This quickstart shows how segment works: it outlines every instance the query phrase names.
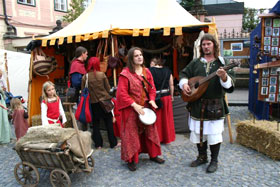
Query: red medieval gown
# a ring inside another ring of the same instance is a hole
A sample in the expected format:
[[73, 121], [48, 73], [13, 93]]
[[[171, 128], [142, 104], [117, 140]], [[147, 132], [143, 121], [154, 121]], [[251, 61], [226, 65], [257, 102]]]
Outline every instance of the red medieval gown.
[[[141, 82], [143, 78], [135, 73], [131, 73], [128, 68], [124, 68], [120, 75], [118, 83], [117, 96], [117, 104], [121, 114], [121, 138], [122, 142], [121, 147], [121, 159], [127, 162], [133, 162], [138, 163], [140, 153], [148, 153], [151, 158], [161, 155], [161, 150], [158, 133], [155, 125], [146, 126], [139, 121], [138, 114], [130, 105], [134, 102], [143, 106], [148, 107], [148, 99]], [[146, 78], [152, 87], [148, 86], [146, 82], [145, 84], [149, 94], [150, 100], [155, 100], [156, 92], [152, 76], [150, 72], [147, 68], [143, 68], [143, 74]]]

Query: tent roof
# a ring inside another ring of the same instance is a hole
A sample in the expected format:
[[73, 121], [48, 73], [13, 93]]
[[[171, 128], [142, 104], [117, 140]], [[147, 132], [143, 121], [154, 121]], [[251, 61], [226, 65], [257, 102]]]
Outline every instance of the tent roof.
[[80, 42], [82, 40], [88, 40], [95, 39], [102, 36], [104, 38], [108, 37], [108, 31], [114, 34], [123, 35], [130, 35], [137, 36], [141, 35], [149, 37], [150, 29], [164, 29], [164, 35], [170, 35], [170, 28], [175, 28], [175, 34], [181, 35], [182, 27], [207, 26], [215, 27], [215, 23], [205, 23], [198, 20], [177, 3], [176, 0], [92, 0], [91, 5], [75, 20], [69, 25], [55, 33], [43, 38], [37, 38], [37, 40], [42, 40], [42, 46], [46, 46], [49, 39], [50, 45], [54, 45], [56, 39], [59, 39], [59, 45], [63, 43], [65, 38], [67, 38], [67, 43], [72, 43], [74, 35], [76, 42]]

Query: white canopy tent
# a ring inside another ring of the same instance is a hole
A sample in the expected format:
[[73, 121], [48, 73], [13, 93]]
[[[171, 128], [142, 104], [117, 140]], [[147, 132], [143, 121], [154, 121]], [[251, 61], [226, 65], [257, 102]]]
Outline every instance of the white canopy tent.
[[[8, 76], [9, 84], [10, 88], [10, 92], [15, 96], [23, 96], [23, 97], [26, 101], [28, 97], [28, 88], [29, 74], [30, 58], [30, 54], [20, 53], [21, 52], [16, 52], [0, 49], [0, 68], [4, 73], [3, 75], [5, 80], [7, 80], [7, 74]], [[6, 70], [5, 66], [6, 62], [7, 64], [8, 69]], [[5, 60], [5, 54], [6, 52], [6, 56], [7, 60]]]
[[42, 46], [46, 46], [48, 41], [50, 41], [50, 45], [54, 45], [56, 40], [59, 39], [59, 45], [63, 44], [65, 38], [67, 38], [67, 43], [72, 43], [73, 38], [75, 35], [75, 42], [97, 39], [101, 34], [103, 38], [108, 37], [108, 32], [118, 35], [149, 36], [150, 29], [164, 29], [164, 35], [170, 35], [170, 29], [175, 27], [175, 35], [182, 35], [182, 27], [209, 26], [209, 32], [212, 33], [216, 32], [216, 27], [215, 23], [205, 23], [198, 20], [188, 12], [174, 0], [92, 0], [91, 5], [75, 20], [70, 24], [61, 30], [51, 35], [41, 38], [37, 38], [37, 40], [42, 40]]

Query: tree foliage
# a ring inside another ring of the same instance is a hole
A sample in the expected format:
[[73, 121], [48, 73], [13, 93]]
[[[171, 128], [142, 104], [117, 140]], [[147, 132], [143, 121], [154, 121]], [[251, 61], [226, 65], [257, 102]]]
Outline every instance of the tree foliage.
[[190, 11], [193, 6], [194, 6], [195, 2], [195, 0], [182, 0], [180, 4], [182, 7], [188, 11]]
[[256, 27], [260, 22], [260, 17], [259, 19], [258, 14], [264, 13], [265, 9], [263, 9], [245, 8], [247, 7], [244, 8], [243, 21], [243, 30], [250, 32], [254, 29], [256, 28]]
[[85, 9], [83, 5], [83, 1], [85, 0], [72, 0], [70, 4], [70, 9], [64, 17], [63, 15], [63, 21], [67, 22], [69, 23], [73, 21], [81, 15]]

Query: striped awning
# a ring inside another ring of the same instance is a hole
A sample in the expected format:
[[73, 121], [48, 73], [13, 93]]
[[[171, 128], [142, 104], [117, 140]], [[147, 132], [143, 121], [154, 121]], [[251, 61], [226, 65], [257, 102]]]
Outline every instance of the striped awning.
[[170, 30], [175, 29], [175, 35], [182, 35], [182, 28], [187, 27], [191, 27], [202, 26], [209, 27], [209, 32], [216, 32], [216, 23], [207, 23], [201, 22], [194, 17], [176, 2], [176, 0], [92, 0], [91, 4], [79, 17], [66, 27], [51, 35], [41, 38], [36, 38], [36, 40], [42, 40], [42, 46], [51, 45], [55, 45], [56, 41], [61, 46], [64, 42], [71, 43], [97, 39], [98, 38], [107, 38], [109, 34], [122, 35], [131, 35], [135, 37], [140, 36], [149, 36], [151, 30], [157, 30], [162, 29], [165, 36], [170, 35]]

